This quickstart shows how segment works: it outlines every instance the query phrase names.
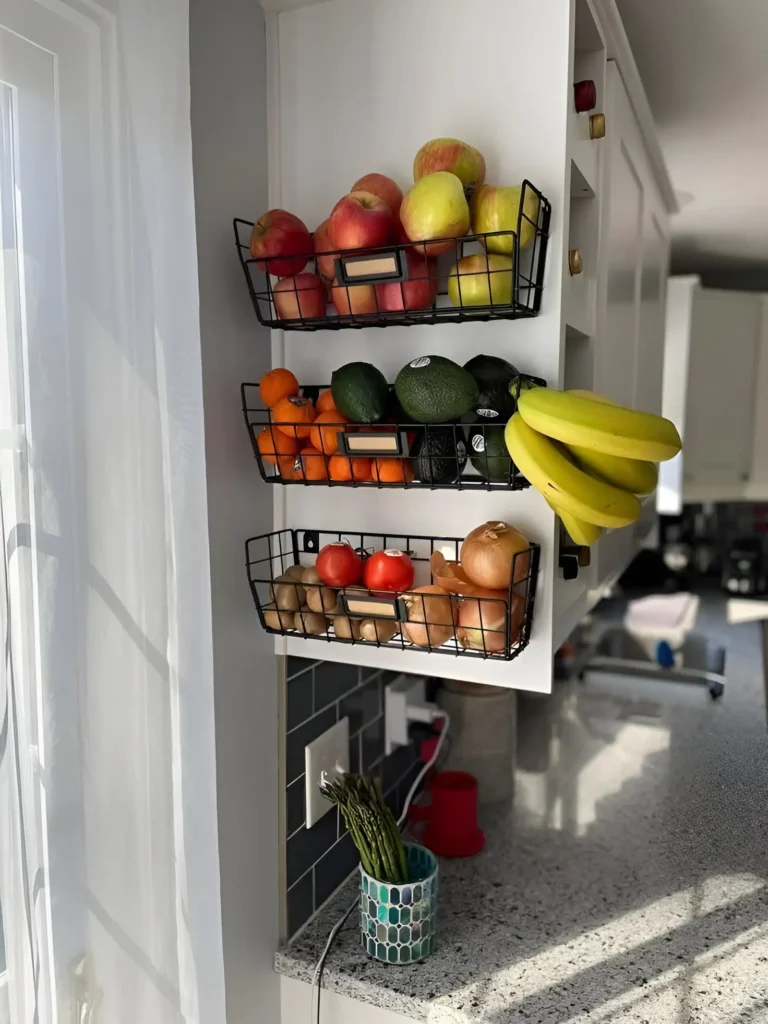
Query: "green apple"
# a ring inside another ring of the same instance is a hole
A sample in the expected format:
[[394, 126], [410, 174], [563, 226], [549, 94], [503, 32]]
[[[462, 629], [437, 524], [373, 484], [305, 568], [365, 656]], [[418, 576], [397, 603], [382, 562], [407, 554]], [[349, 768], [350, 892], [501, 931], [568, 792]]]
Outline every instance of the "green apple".
[[399, 213], [401, 224], [409, 241], [428, 243], [415, 247], [420, 254], [428, 257], [435, 256], [455, 247], [453, 239], [466, 235], [470, 224], [470, 214], [461, 181], [455, 174], [445, 171], [441, 171], [421, 177], [403, 198]]
[[[473, 195], [471, 203], [472, 230], [476, 233], [494, 232], [498, 231], [517, 232], [522, 189], [520, 185], [507, 187], [501, 186], [483, 185]], [[521, 249], [531, 244], [534, 239], [539, 210], [539, 198], [532, 189], [526, 188], [523, 213], [530, 220], [522, 219], [519, 243]], [[513, 251], [513, 235], [501, 235], [486, 240], [486, 247], [491, 252], [510, 255]]]
[[459, 307], [511, 304], [513, 295], [513, 274], [514, 262], [511, 256], [492, 253], [482, 253], [461, 258], [452, 268], [448, 281], [448, 295], [453, 305]]

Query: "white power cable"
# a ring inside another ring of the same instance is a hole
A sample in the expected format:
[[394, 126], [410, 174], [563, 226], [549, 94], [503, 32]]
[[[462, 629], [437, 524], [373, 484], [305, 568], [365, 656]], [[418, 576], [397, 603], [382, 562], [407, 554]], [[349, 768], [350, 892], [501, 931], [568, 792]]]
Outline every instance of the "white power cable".
[[[410, 721], [433, 721], [440, 719], [444, 721], [432, 757], [424, 765], [414, 780], [405, 799], [400, 817], [397, 822], [399, 828], [404, 825], [412, 800], [425, 776], [436, 763], [439, 757], [450, 727], [450, 716], [435, 705], [419, 705], [418, 707], [409, 705], [406, 713], [418, 712], [408, 716]], [[311, 985], [310, 1002], [310, 1024], [320, 1024], [320, 986], [323, 968], [333, 943], [339, 932], [359, 903], [359, 896], [356, 896], [354, 901], [332, 928], [325, 946], [316, 967]], [[317, 987], [317, 1014], [315, 1019], [314, 1010], [314, 995]]]

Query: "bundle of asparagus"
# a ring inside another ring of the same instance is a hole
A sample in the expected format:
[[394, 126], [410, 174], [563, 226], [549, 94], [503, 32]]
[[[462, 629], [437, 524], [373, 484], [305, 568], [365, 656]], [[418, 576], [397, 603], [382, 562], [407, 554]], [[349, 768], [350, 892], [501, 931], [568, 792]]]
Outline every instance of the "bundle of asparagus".
[[360, 855], [363, 868], [370, 876], [380, 881], [396, 884], [405, 884], [409, 879], [407, 859], [399, 829], [390, 809], [384, 802], [376, 781], [370, 776], [347, 773], [321, 787], [323, 794], [340, 808], [347, 828]]

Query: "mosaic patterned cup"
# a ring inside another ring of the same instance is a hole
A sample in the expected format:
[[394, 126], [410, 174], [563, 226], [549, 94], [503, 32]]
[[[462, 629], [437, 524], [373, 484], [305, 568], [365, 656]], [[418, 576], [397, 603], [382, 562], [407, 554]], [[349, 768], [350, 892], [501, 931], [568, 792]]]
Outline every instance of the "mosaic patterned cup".
[[363, 948], [375, 959], [390, 964], [406, 964], [420, 961], [434, 951], [438, 886], [438, 862], [433, 853], [421, 845], [405, 842], [410, 881], [407, 885], [394, 885], [377, 881], [360, 868], [361, 880], [361, 935]]

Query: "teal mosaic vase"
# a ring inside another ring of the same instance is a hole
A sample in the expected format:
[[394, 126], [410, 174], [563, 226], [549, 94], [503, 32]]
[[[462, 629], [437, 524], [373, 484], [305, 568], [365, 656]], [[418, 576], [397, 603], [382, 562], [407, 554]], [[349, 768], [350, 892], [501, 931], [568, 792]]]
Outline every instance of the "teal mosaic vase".
[[361, 880], [360, 908], [361, 912], [361, 937], [363, 947], [369, 955], [380, 961], [391, 964], [408, 964], [422, 960], [434, 951], [438, 887], [438, 861], [432, 852], [421, 845], [404, 842], [409, 869], [410, 882], [405, 885], [395, 885], [377, 881], [360, 868]]

